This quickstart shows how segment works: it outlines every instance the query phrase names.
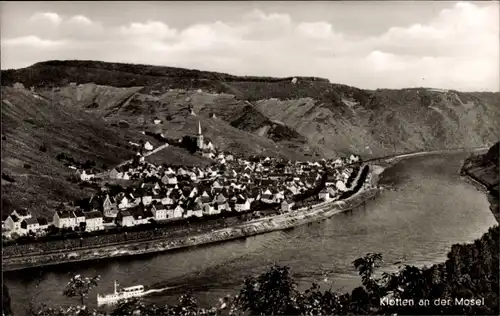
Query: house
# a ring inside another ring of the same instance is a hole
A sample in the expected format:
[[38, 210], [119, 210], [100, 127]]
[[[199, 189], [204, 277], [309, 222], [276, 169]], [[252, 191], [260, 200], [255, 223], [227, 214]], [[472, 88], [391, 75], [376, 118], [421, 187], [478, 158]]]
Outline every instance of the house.
[[163, 197], [161, 200], [161, 204], [166, 205], [172, 205], [174, 204], [174, 200], [172, 198], [168, 197]]
[[66, 228], [73, 227], [77, 226], [76, 222], [76, 218], [74, 214], [71, 213], [73, 212], [67, 211], [58, 211], [54, 213], [53, 218], [53, 225], [58, 228]]
[[83, 181], [89, 181], [96, 176], [92, 174], [87, 174], [85, 170], [84, 169], [80, 175], [80, 179]]
[[134, 217], [133, 217], [129, 211], [123, 211], [123, 210], [119, 212], [116, 218], [116, 223], [121, 226], [124, 227], [130, 227], [135, 225]]
[[325, 186], [327, 186], [327, 187], [335, 185], [337, 181], [337, 177], [336, 176], [332, 174], [328, 174], [326, 179]]
[[340, 191], [344, 192], [348, 190], [347, 189], [346, 186], [344, 182], [340, 180], [339, 179], [336, 183], [336, 188]]
[[204, 149], [208, 150], [212, 152], [215, 150], [215, 147], [211, 141], [210, 140], [204, 144]]
[[348, 169], [344, 169], [342, 172], [342, 177], [346, 180], [348, 179], [352, 171]]
[[39, 229], [39, 224], [36, 218], [26, 218], [24, 219], [23, 219], [20, 225], [22, 231], [23, 229], [24, 233], [27, 233], [31, 232], [33, 233], [37, 232]]
[[193, 205], [193, 209], [189, 209], [184, 213], [184, 217], [187, 218], [194, 216], [198, 217], [202, 217], [203, 215], [202, 207], [201, 207], [199, 203], [195, 203], [195, 205]]
[[77, 210], [73, 212], [74, 218], [75, 218], [74, 223], [75, 221], [75, 226], [79, 226], [83, 225], [80, 223], [84, 223], [86, 222], [86, 218], [84, 212], [80, 210]]
[[213, 206], [209, 204], [204, 204], [202, 207], [202, 211], [203, 215], [208, 215], [219, 214], [220, 212]]
[[215, 156], [215, 154], [210, 150], [206, 148], [205, 147], [202, 151], [201, 155], [206, 158], [213, 159]]
[[218, 181], [214, 181], [212, 185], [212, 189], [217, 190], [221, 189], [223, 188]]
[[167, 174], [161, 179], [162, 183], [170, 185], [174, 185], [178, 184], [178, 180], [176, 176], [174, 175]]
[[235, 210], [239, 212], [242, 212], [250, 210], [250, 203], [249, 199], [242, 197], [244, 196], [239, 195], [237, 200], [236, 201], [235, 206]]
[[274, 203], [273, 199], [273, 195], [271, 191], [268, 189], [262, 194], [261, 199], [261, 201], [265, 203]]
[[103, 230], [104, 228], [102, 213], [98, 211], [93, 211], [85, 213], [85, 221], [86, 225], [85, 230], [89, 232], [92, 232], [98, 230]]
[[113, 205], [109, 208], [103, 210], [103, 213], [105, 217], [115, 218], [116, 217], [118, 213], [118, 209], [115, 204], [111, 204]]
[[162, 123], [162, 121], [161, 120], [156, 118], [156, 119], [153, 120], [153, 123], [157, 125]]
[[141, 200], [144, 205], [150, 205], [152, 202], [152, 195], [148, 194], [146, 194], [141, 197]]
[[107, 194], [105, 198], [104, 199], [102, 206], [103, 211], [105, 211], [109, 210], [115, 206], [112, 202], [111, 199], [108, 194]]
[[14, 215], [9, 215], [6, 220], [5, 223], [5, 227], [9, 230], [13, 232], [19, 232], [21, 229], [21, 220], [18, 216]]
[[153, 150], [153, 148], [152, 144], [148, 141], [144, 144], [144, 148], [149, 151]]
[[156, 182], [153, 187], [152, 190], [157, 192], [162, 189], [161, 188], [161, 187], [158, 182]]
[[351, 154], [349, 158], [349, 163], [354, 163], [359, 161], [359, 156], [352, 154]]
[[293, 201], [287, 200], [289, 201], [285, 200], [281, 203], [281, 209], [283, 212], [287, 212], [291, 211], [292, 206], [296, 203], [291, 202]]
[[167, 207], [161, 203], [154, 203], [151, 210], [156, 221], [166, 220], [168, 218], [167, 215]]
[[174, 175], [176, 174], [175, 170], [174, 172], [170, 166], [165, 172], [166, 175]]
[[120, 201], [118, 205], [118, 208], [121, 209], [125, 209], [130, 207], [129, 200], [125, 195]]
[[326, 187], [322, 189], [318, 195], [319, 199], [322, 200], [326, 201], [330, 199], [330, 195], [328, 190]]
[[[113, 168], [109, 173], [109, 178], [112, 179], [117, 179], [121, 178], [119, 176], [120, 173], [115, 169], [117, 168]], [[123, 175], [122, 176], [123, 178]]]
[[32, 218], [32, 214], [26, 209], [22, 209], [20, 210], [15, 210], [10, 214], [15, 215], [20, 219], [23, 220], [23, 219]]
[[39, 231], [46, 231], [44, 230], [48, 229], [49, 224], [46, 218], [42, 217], [38, 217], [37, 220], [39, 224]]
[[184, 211], [184, 210], [180, 205], [176, 205], [174, 209], [173, 210], [173, 218], [175, 219], [182, 218]]
[[214, 200], [213, 202], [217, 202], [217, 203], [221, 204], [225, 203], [227, 199], [226, 198], [221, 192]]
[[285, 198], [284, 196], [284, 192], [280, 192], [282, 191], [275, 193], [273, 196], [273, 200], [277, 202], [278, 202], [284, 199]]
[[134, 207], [131, 211], [132, 216], [134, 217], [135, 225], [142, 225], [150, 223], [150, 220], [155, 218], [154, 217], [153, 213], [149, 210], [144, 210], [139, 207]]

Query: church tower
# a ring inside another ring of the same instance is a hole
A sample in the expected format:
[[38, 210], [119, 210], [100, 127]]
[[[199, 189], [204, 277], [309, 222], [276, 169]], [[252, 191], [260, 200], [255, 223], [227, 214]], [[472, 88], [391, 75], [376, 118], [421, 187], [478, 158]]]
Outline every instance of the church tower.
[[201, 129], [201, 124], [199, 120], [198, 131], [196, 137], [197, 145], [198, 149], [202, 150], [203, 148], [203, 137]]

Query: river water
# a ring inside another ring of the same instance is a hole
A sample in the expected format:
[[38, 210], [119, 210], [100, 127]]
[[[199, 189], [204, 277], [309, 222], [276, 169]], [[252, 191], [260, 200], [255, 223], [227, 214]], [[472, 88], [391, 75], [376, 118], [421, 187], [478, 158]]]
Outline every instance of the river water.
[[396, 262], [423, 266], [446, 260], [446, 255], [452, 244], [469, 242], [479, 237], [497, 222], [490, 211], [486, 195], [459, 177], [461, 162], [468, 155], [455, 153], [423, 156], [406, 159], [386, 170], [381, 176], [381, 184], [392, 188], [383, 192], [357, 209], [336, 215], [329, 219], [288, 230], [250, 237], [245, 239], [214, 244], [141, 257], [130, 257], [41, 268], [4, 273], [4, 281], [8, 285], [15, 315], [25, 315], [28, 303], [32, 297], [37, 302], [48, 302], [65, 306], [79, 301], [62, 297], [62, 291], [69, 278], [68, 273], [73, 272], [88, 276], [99, 274], [102, 279], [98, 288], [91, 294], [88, 302], [91, 307], [96, 307], [96, 293], [112, 292], [114, 279], [123, 287], [141, 284], [154, 287], [177, 286], [177, 289], [148, 297], [146, 301], [160, 303], [173, 303], [181, 292], [191, 291], [202, 305], [216, 304], [218, 298], [228, 293], [235, 294], [239, 289], [245, 276], [254, 275], [264, 272], [274, 263], [290, 266], [301, 289], [313, 282], [344, 291], [349, 291], [360, 284], [360, 279], [352, 265], [352, 261], [370, 252], [381, 252], [385, 260], [381, 271], [396, 269]]

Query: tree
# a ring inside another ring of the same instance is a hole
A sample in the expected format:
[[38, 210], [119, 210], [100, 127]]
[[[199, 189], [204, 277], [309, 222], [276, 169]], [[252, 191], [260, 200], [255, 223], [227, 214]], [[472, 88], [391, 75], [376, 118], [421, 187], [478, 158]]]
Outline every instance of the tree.
[[243, 311], [248, 311], [253, 315], [286, 315], [297, 314], [297, 310], [295, 303], [297, 294], [296, 283], [291, 277], [288, 267], [282, 267], [274, 265], [268, 272], [256, 278], [252, 277], [245, 278], [243, 287], [236, 299], [235, 306]]
[[74, 275], [70, 280], [67, 285], [62, 294], [68, 297], [79, 297], [81, 305], [84, 306], [84, 300], [88, 297], [88, 293], [94, 288], [98, 285], [98, 281], [100, 280], [100, 276], [95, 276], [91, 278], [87, 277], [84, 278], [79, 275]]
[[362, 258], [359, 258], [352, 262], [354, 266], [357, 269], [359, 274], [362, 278], [362, 282], [365, 287], [370, 291], [376, 290], [379, 286], [373, 276], [375, 268], [379, 267], [382, 260], [382, 255], [379, 253], [369, 253]]
[[[205, 315], [245, 315], [353, 315], [407, 314], [414, 315], [423, 314], [440, 315], [444, 314], [479, 315], [498, 315], [498, 292], [494, 290], [498, 288], [499, 283], [498, 240], [498, 226], [488, 231], [479, 241], [471, 245], [460, 245], [452, 249], [446, 262], [429, 268], [419, 268], [404, 264], [396, 273], [384, 273], [380, 279], [374, 276], [376, 269], [382, 261], [382, 254], [371, 253], [352, 262], [361, 276], [363, 285], [354, 289], [350, 295], [338, 293], [330, 290], [322, 291], [318, 285], [314, 284], [304, 292], [298, 290], [288, 267], [274, 266], [259, 276], [246, 278], [238, 295], [233, 300], [229, 297], [221, 298], [219, 305], [207, 309], [199, 307], [194, 297], [188, 294], [181, 296], [177, 305], [160, 307], [143, 303], [140, 299], [136, 299], [120, 302], [111, 315], [139, 315], [143, 316], [164, 315], [180, 315], [184, 316]], [[64, 294], [70, 297], [80, 296], [82, 306], [72, 308], [68, 310], [46, 308], [35, 315], [56, 316], [90, 315], [83, 305], [85, 297], [97, 282], [88, 278], [83, 279], [76, 275], [67, 285], [72, 290]], [[470, 298], [471, 294], [475, 297], [485, 297], [485, 306], [404, 306], [381, 306], [380, 299], [384, 297], [391, 297], [397, 299], [412, 298], [416, 303], [420, 298], [432, 301], [440, 299]], [[471, 255], [474, 259], [464, 259]]]

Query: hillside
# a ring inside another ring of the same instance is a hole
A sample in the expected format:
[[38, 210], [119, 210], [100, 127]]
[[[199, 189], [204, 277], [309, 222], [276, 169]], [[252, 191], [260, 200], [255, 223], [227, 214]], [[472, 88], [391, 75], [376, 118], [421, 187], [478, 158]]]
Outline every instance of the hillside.
[[[340, 154], [356, 153], [364, 157], [389, 155], [409, 151], [484, 146], [497, 142], [500, 134], [500, 93], [472, 93], [422, 88], [395, 90], [380, 89], [373, 91], [331, 83], [325, 79], [309, 77], [286, 78], [248, 77], [180, 68], [85, 61], [47, 61], [23, 69], [2, 71], [2, 124], [3, 132], [2, 163], [4, 173], [16, 182], [1, 180], [6, 206], [21, 207], [34, 205], [42, 209], [53, 207], [57, 200], [67, 201], [88, 194], [92, 189], [76, 186], [65, 179], [73, 172], [55, 157], [61, 152], [79, 161], [95, 161], [97, 169], [117, 163], [134, 154], [127, 141], [149, 140], [157, 147], [158, 141], [142, 132], [163, 133], [166, 137], [175, 139], [194, 134], [199, 120], [205, 136], [221, 149], [244, 155], [259, 154], [305, 160], [334, 157]], [[208, 162], [179, 148], [171, 147], [149, 158], [158, 163], [173, 163], [204, 164]]]
[[[372, 91], [331, 83], [327, 79], [298, 77], [294, 84], [292, 78], [240, 77], [219, 73], [178, 68], [85, 61], [47, 61], [23, 69], [2, 71], [2, 85], [12, 85], [18, 81], [28, 87], [32, 86], [65, 104], [79, 107], [98, 114], [112, 121], [122, 120], [135, 121], [144, 128], [161, 128], [150, 123], [153, 117], [179, 119], [180, 113], [189, 113], [190, 106], [200, 116], [209, 117], [213, 114], [239, 130], [270, 139], [277, 146], [294, 150], [301, 148], [305, 157], [320, 157], [352, 152], [367, 156], [374, 156], [418, 150], [481, 146], [494, 144], [500, 134], [500, 93], [468, 93], [421, 88], [396, 90], [381, 90]], [[66, 86], [71, 82], [84, 85], [80, 88]], [[170, 129], [169, 124], [162, 124], [161, 129], [166, 132]], [[51, 92], [51, 87], [61, 87], [60, 91]]]
[[136, 153], [127, 145], [128, 141], [137, 142], [141, 139], [158, 144], [153, 138], [131, 131], [114, 127], [95, 115], [77, 109], [55, 104], [37, 94], [27, 90], [2, 87], [2, 216], [10, 212], [12, 208], [28, 207], [36, 214], [51, 215], [53, 208], [61, 202], [69, 202], [77, 198], [88, 197], [95, 189], [80, 186], [68, 180], [75, 172], [56, 157], [62, 153], [79, 163], [94, 162], [96, 170], [103, 170], [132, 157]]
[[498, 142], [488, 150], [488, 152], [482, 155], [472, 156], [465, 161], [462, 169], [462, 173], [467, 175], [484, 186], [488, 191], [488, 196], [491, 206], [490, 208], [499, 223], [500, 221], [499, 196], [500, 191], [499, 186], [500, 142]]
[[[54, 91], [50, 89], [39, 89], [39, 93], [45, 97], [63, 105], [74, 106], [103, 117], [109, 122], [118, 123], [125, 120], [134, 128], [155, 133], [164, 133], [165, 136], [178, 138], [196, 131], [196, 126], [192, 125], [192, 129], [182, 127], [192, 119], [201, 121], [204, 127], [204, 120], [215, 116], [216, 119], [206, 122], [211, 127], [207, 136], [214, 139], [219, 139], [220, 148], [224, 150], [231, 150], [226, 144], [237, 142], [242, 154], [249, 153], [276, 152], [275, 155], [285, 156], [296, 159], [304, 159], [305, 155], [312, 156], [322, 156], [320, 149], [309, 146], [306, 138], [288, 127], [270, 120], [249, 103], [241, 100], [236, 99], [234, 95], [211, 93], [196, 90], [170, 89], [164, 93], [155, 90], [152, 95], [146, 93], [147, 88], [119, 88], [88, 83], [77, 86], [65, 86]], [[157, 125], [152, 122], [157, 118], [161, 119], [163, 123]], [[196, 115], [191, 115], [191, 108]]]

